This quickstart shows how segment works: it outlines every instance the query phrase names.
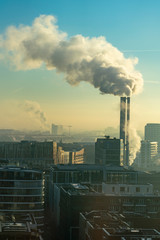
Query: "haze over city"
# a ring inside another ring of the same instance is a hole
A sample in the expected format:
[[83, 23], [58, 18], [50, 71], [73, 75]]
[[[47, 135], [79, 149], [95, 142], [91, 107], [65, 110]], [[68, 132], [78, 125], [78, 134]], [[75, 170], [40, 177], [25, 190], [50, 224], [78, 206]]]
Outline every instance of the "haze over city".
[[[133, 95], [131, 101], [131, 124], [138, 130], [143, 131], [144, 125], [148, 122], [159, 122], [160, 116], [157, 107], [160, 101], [158, 88], [160, 71], [159, 67], [160, 51], [159, 46], [160, 34], [158, 30], [159, 17], [159, 1], [101, 1], [76, 1], [49, 1], [45, 3], [41, 1], [31, 1], [23, 2], [17, 1], [6, 1], [1, 3], [0, 14], [0, 68], [1, 72], [0, 105], [1, 111], [0, 128], [6, 128], [36, 130], [49, 130], [51, 123], [66, 125], [72, 124], [72, 130], [102, 130], [108, 127], [119, 128], [119, 96], [128, 96]], [[113, 78], [116, 83], [116, 78], [122, 83], [113, 88]], [[108, 82], [107, 89], [103, 85], [106, 73]], [[92, 70], [99, 67], [99, 70], [91, 74]], [[87, 67], [83, 68], [84, 61], [88, 63]], [[107, 73], [103, 70], [112, 67]], [[126, 88], [121, 90], [126, 83]], [[76, 65], [79, 58], [79, 66]]]
[[0, 240], [123, 240], [160, 240], [160, 113], [159, 109], [160, 101], [159, 87], [160, 83], [160, 33], [159, 29], [160, 15], [160, 0], [151, 0], [80, 0], [45, 0], [6, 0], [0, 2], [0, 116]]

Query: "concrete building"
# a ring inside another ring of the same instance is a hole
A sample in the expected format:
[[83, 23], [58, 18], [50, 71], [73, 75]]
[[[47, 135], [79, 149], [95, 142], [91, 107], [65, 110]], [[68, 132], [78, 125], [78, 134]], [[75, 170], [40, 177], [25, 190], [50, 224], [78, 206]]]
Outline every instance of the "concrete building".
[[22, 167], [33, 168], [37, 169], [44, 170], [50, 167], [51, 165], [56, 163], [57, 157], [57, 143], [52, 141], [48, 142], [25, 141], [20, 141], [22, 142], [0, 142], [0, 159], [7, 160], [8, 160], [10, 165], [16, 165]]
[[116, 228], [114, 232], [112, 229], [104, 229], [103, 235], [102, 239], [105, 240], [124, 240], [133, 240], [154, 239], [160, 239], [160, 232], [159, 232], [155, 229], [122, 229], [118, 230]]
[[151, 184], [112, 184], [104, 183], [103, 181], [102, 186], [102, 192], [106, 194], [124, 195], [131, 196], [143, 195], [148, 196], [155, 194], [153, 192], [153, 185]]
[[158, 142], [158, 152], [160, 152], [160, 123], [148, 123], [145, 127], [145, 140], [146, 140], [153, 142]]
[[37, 227], [37, 224], [35, 219], [33, 215], [31, 214], [17, 214], [19, 215], [15, 214], [2, 214], [1, 212], [0, 217], [0, 239], [3, 240], [21, 240], [19, 239], [28, 240], [43, 240], [39, 231]]
[[111, 194], [97, 193], [92, 187], [92, 185], [80, 184], [57, 184], [56, 192], [54, 198], [55, 199], [54, 206], [56, 210], [54, 216], [56, 217], [55, 222], [58, 224], [57, 229], [59, 229], [58, 234], [60, 234], [60, 239], [71, 239], [70, 236], [74, 234], [74, 239], [78, 239], [77, 237], [79, 230], [79, 216], [80, 212], [83, 212], [95, 210], [104, 210], [109, 211], [113, 213], [117, 213], [126, 215], [130, 216], [136, 214], [145, 214], [151, 216], [149, 217], [154, 217], [159, 216], [160, 206], [160, 196], [152, 194], [137, 193], [136, 195], [126, 194], [121, 193], [116, 195], [115, 193]]
[[104, 164], [109, 165], [107, 164], [118, 166], [123, 166], [123, 140], [121, 139], [111, 138], [108, 136], [107, 136], [103, 138], [98, 138], [95, 144], [95, 163], [98, 164]]
[[7, 167], [1, 167], [0, 170], [0, 212], [4, 214], [33, 214], [37, 223], [38, 229], [43, 229], [44, 223], [44, 194], [43, 190], [44, 187], [43, 176], [42, 172], [38, 171], [30, 170], [25, 169], [16, 167], [9, 166]]
[[49, 182], [54, 184], [57, 183], [83, 183], [102, 184], [102, 182], [111, 183], [121, 183], [134, 184], [138, 183], [138, 172], [131, 170], [126, 169], [123, 167], [119, 166], [111, 166], [95, 164], [82, 164], [66, 165], [60, 164], [62, 165], [55, 165], [51, 166], [50, 171], [50, 180]]
[[74, 149], [68, 148], [68, 150], [64, 150], [63, 147], [58, 147], [57, 158], [57, 164], [83, 164], [84, 162], [84, 148], [80, 149]]
[[153, 159], [158, 153], [158, 143], [156, 142], [152, 142], [148, 140], [144, 141], [141, 141], [140, 158], [139, 167], [143, 168], [141, 169], [149, 170], [153, 163], [152, 164]]
[[[142, 222], [138, 221], [138, 227], [133, 227], [132, 221], [130, 222], [127, 217], [121, 214], [104, 211], [98, 211], [92, 210], [94, 211], [80, 213], [79, 230], [79, 240], [89, 240], [87, 239], [94, 240], [115, 239], [121, 239], [119, 240], [126, 239], [148, 239], [146, 238], [153, 239], [158, 239], [160, 238], [160, 234], [158, 230], [153, 228], [152, 229], [152, 224], [148, 227], [148, 221], [150, 224], [149, 218], [145, 220], [145, 224], [147, 227], [143, 228], [141, 227], [141, 223]], [[138, 217], [136, 218], [142, 221], [142, 217]]]

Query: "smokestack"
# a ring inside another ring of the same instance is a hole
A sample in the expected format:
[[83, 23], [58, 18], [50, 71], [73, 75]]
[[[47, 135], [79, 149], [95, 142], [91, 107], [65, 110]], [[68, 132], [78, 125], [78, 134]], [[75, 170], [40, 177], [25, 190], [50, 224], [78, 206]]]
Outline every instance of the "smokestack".
[[127, 166], [129, 166], [129, 131], [130, 115], [130, 97], [121, 97], [120, 100], [120, 139], [123, 139], [124, 148], [123, 152], [124, 158], [124, 164]]
[[125, 146], [126, 132], [126, 97], [121, 97], [120, 100], [120, 139], [123, 139], [123, 142]]
[[129, 132], [130, 118], [130, 97], [127, 97], [127, 121], [126, 136], [126, 165], [129, 166]]

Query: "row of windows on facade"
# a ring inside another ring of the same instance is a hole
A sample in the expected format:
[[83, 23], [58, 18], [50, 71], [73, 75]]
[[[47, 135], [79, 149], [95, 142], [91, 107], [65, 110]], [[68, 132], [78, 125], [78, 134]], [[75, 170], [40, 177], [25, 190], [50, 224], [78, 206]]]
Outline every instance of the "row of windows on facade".
[[39, 188], [38, 189], [34, 188], [35, 189], [31, 188], [33, 189], [28, 189], [20, 188], [22, 189], [8, 188], [0, 188], [0, 195], [5, 195], [3, 194], [10, 195], [31, 195], [29, 196], [35, 195], [42, 196], [43, 194], [43, 189]]
[[9, 196], [5, 195], [1, 196], [0, 194], [0, 202], [13, 202], [11, 203], [16, 202], [40, 202], [44, 203], [44, 197], [42, 196], [33, 196], [35, 197], [31, 196], [26, 196], [28, 195], [24, 196], [19, 196], [21, 195], [17, 196], [13, 196], [15, 195]]
[[5, 179], [15, 179], [20, 180], [24, 179], [29, 180], [37, 180], [42, 179], [42, 174], [40, 173], [25, 172], [23, 171], [18, 172], [14, 171], [6, 171], [2, 170], [4, 171], [0, 171], [0, 179], [4, 180]]
[[[66, 172], [59, 172], [53, 173], [53, 182], [63, 183], [64, 181], [65, 183], [67, 179], [70, 182], [79, 182], [83, 181], [85, 182], [89, 181], [96, 182], [102, 182], [103, 180], [103, 172], [101, 171], [97, 171], [93, 172], [93, 171], [91, 172], [86, 172], [82, 173], [78, 172], [72, 172], [67, 174]], [[129, 183], [135, 182], [135, 175], [133, 174], [116, 174], [108, 173], [106, 177], [106, 182], [109, 183], [126, 183], [131, 182]]]
[[25, 188], [29, 187], [31, 188], [40, 187], [40, 188], [42, 187], [42, 183], [41, 181], [39, 182], [35, 181], [37, 182], [32, 181], [30, 182], [24, 182], [26, 181], [21, 182], [17, 181], [18, 182], [14, 181], [4, 181], [0, 180], [0, 187], [14, 187], [12, 188], [16, 187], [14, 188], [18, 187]]
[[7, 202], [5, 203], [0, 203], [0, 211], [9, 210], [22, 210], [20, 211], [27, 210], [42, 210], [44, 206], [44, 204], [42, 203], [34, 203], [20, 204], [12, 202], [12, 203]]
[[[126, 188], [124, 187], [120, 187], [120, 192], [126, 192]], [[135, 189], [137, 193], [139, 193], [141, 189], [139, 188], [141, 187], [136, 187]], [[115, 192], [115, 187], [112, 187], [112, 192]], [[128, 186], [127, 188], [127, 192], [129, 192], [130, 188]], [[147, 192], [149, 192], [149, 188], [147, 188]]]

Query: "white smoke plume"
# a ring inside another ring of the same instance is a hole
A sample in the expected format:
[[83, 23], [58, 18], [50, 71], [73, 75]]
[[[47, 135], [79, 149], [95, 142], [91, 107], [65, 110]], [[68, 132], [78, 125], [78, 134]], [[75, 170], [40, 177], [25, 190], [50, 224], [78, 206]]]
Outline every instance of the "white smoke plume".
[[102, 94], [111, 94], [121, 96], [129, 96], [141, 92], [143, 85], [143, 79], [141, 74], [134, 69], [138, 61], [137, 57], [133, 59], [124, 57], [123, 53], [106, 41], [105, 37], [97, 37], [91, 38], [78, 35], [68, 38], [66, 33], [59, 30], [56, 24], [56, 18], [52, 16], [41, 15], [40, 17], [36, 18], [31, 26], [25, 26], [21, 25], [18, 27], [10, 26], [3, 35], [0, 36], [0, 51], [1, 59], [7, 59], [15, 66], [17, 70], [25, 70], [39, 68], [44, 64], [46, 65], [47, 69], [54, 69], [58, 72], [64, 73], [65, 79], [72, 85], [77, 85], [80, 81], [85, 81], [93, 85], [94, 87], [99, 89]]
[[137, 152], [141, 151], [140, 150], [141, 144], [141, 138], [138, 134], [135, 128], [131, 127], [130, 128], [130, 165], [132, 164], [136, 157]]
[[25, 111], [29, 113], [33, 119], [37, 121], [37, 123], [42, 127], [40, 128], [47, 129], [49, 128], [48, 122], [47, 124], [47, 119], [44, 112], [42, 110], [40, 106], [37, 102], [33, 101], [26, 100], [24, 103], [23, 107]]

